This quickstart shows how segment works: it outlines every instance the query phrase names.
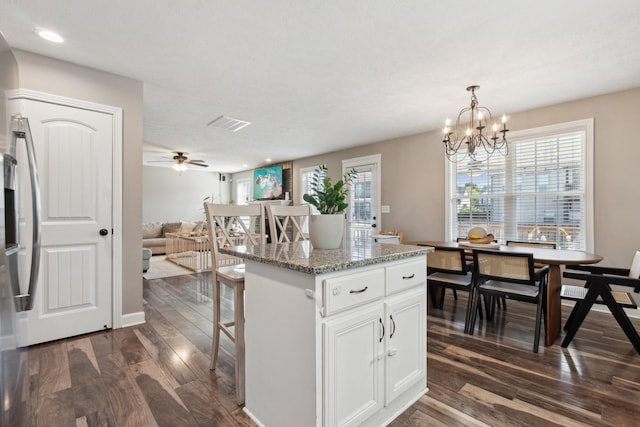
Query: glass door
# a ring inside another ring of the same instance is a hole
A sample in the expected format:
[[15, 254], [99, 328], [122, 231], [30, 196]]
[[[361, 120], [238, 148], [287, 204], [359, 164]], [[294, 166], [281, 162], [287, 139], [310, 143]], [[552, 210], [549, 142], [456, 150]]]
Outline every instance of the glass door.
[[349, 206], [347, 212], [347, 232], [352, 241], [353, 246], [358, 247], [368, 242], [373, 234], [377, 234], [381, 227], [380, 218], [380, 155], [374, 155], [360, 158], [345, 160], [343, 162], [343, 173], [352, 168], [357, 171], [357, 177], [354, 181], [349, 196]]

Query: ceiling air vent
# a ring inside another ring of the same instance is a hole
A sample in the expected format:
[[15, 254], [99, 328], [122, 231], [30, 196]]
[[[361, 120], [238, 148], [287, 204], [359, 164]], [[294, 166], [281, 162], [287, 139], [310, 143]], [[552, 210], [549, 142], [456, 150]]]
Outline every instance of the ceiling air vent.
[[224, 129], [235, 132], [249, 125], [250, 122], [245, 121], [222, 115], [207, 124], [207, 126], [212, 126]]

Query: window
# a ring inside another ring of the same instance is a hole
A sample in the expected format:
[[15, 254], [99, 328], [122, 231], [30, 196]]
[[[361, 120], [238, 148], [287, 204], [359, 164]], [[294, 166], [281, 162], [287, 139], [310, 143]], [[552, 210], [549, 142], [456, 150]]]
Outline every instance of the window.
[[448, 176], [447, 227], [449, 240], [465, 236], [472, 226], [485, 226], [501, 243], [510, 240], [539, 241], [556, 242], [559, 248], [591, 251], [593, 247], [593, 173], [592, 169], [593, 137], [593, 119], [584, 120], [517, 132], [510, 135], [508, 157], [496, 154], [488, 159], [484, 150], [478, 150], [475, 161], [460, 153], [456, 163], [447, 162]]
[[[317, 167], [313, 167], [301, 168], [299, 172], [300, 178], [300, 204], [304, 205], [309, 204], [303, 200], [303, 195], [307, 193], [312, 194], [311, 183], [314, 173]], [[306, 220], [303, 225], [302, 229], [303, 233], [309, 233], [309, 227], [308, 220]], [[312, 213], [316, 213], [317, 209], [312, 205]]]
[[240, 205], [244, 205], [248, 204], [249, 200], [251, 200], [251, 179], [247, 178], [241, 178], [236, 181], [236, 189], [237, 199], [236, 204]]
[[300, 176], [300, 204], [308, 204], [303, 199], [303, 195], [306, 193], [312, 194], [311, 181], [313, 177], [315, 171], [317, 167], [313, 167], [301, 168], [299, 172]]
[[372, 172], [370, 171], [364, 170], [359, 172], [353, 183], [353, 187], [350, 196], [349, 203], [351, 207], [350, 214], [351, 214], [350, 218], [351, 222], [367, 228], [367, 229], [371, 228], [372, 208], [372, 193], [371, 189], [372, 183]]

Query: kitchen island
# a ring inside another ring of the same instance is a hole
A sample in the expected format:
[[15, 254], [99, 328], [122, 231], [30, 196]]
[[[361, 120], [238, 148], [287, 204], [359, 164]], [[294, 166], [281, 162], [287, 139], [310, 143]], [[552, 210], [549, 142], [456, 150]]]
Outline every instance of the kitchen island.
[[225, 253], [245, 258], [245, 294], [246, 390], [245, 411], [258, 425], [270, 427], [386, 425], [427, 392], [426, 371], [426, 255], [432, 248], [368, 242], [358, 245], [348, 243], [337, 250], [314, 250], [308, 241], [219, 249]]

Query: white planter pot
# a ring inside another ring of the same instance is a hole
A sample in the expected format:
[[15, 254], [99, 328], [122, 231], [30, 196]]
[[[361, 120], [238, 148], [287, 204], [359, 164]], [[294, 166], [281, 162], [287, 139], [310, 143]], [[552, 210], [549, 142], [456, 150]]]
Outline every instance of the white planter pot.
[[309, 239], [314, 249], [335, 249], [341, 246], [345, 225], [345, 218], [344, 214], [326, 214], [324, 215], [311, 215], [309, 218]]

